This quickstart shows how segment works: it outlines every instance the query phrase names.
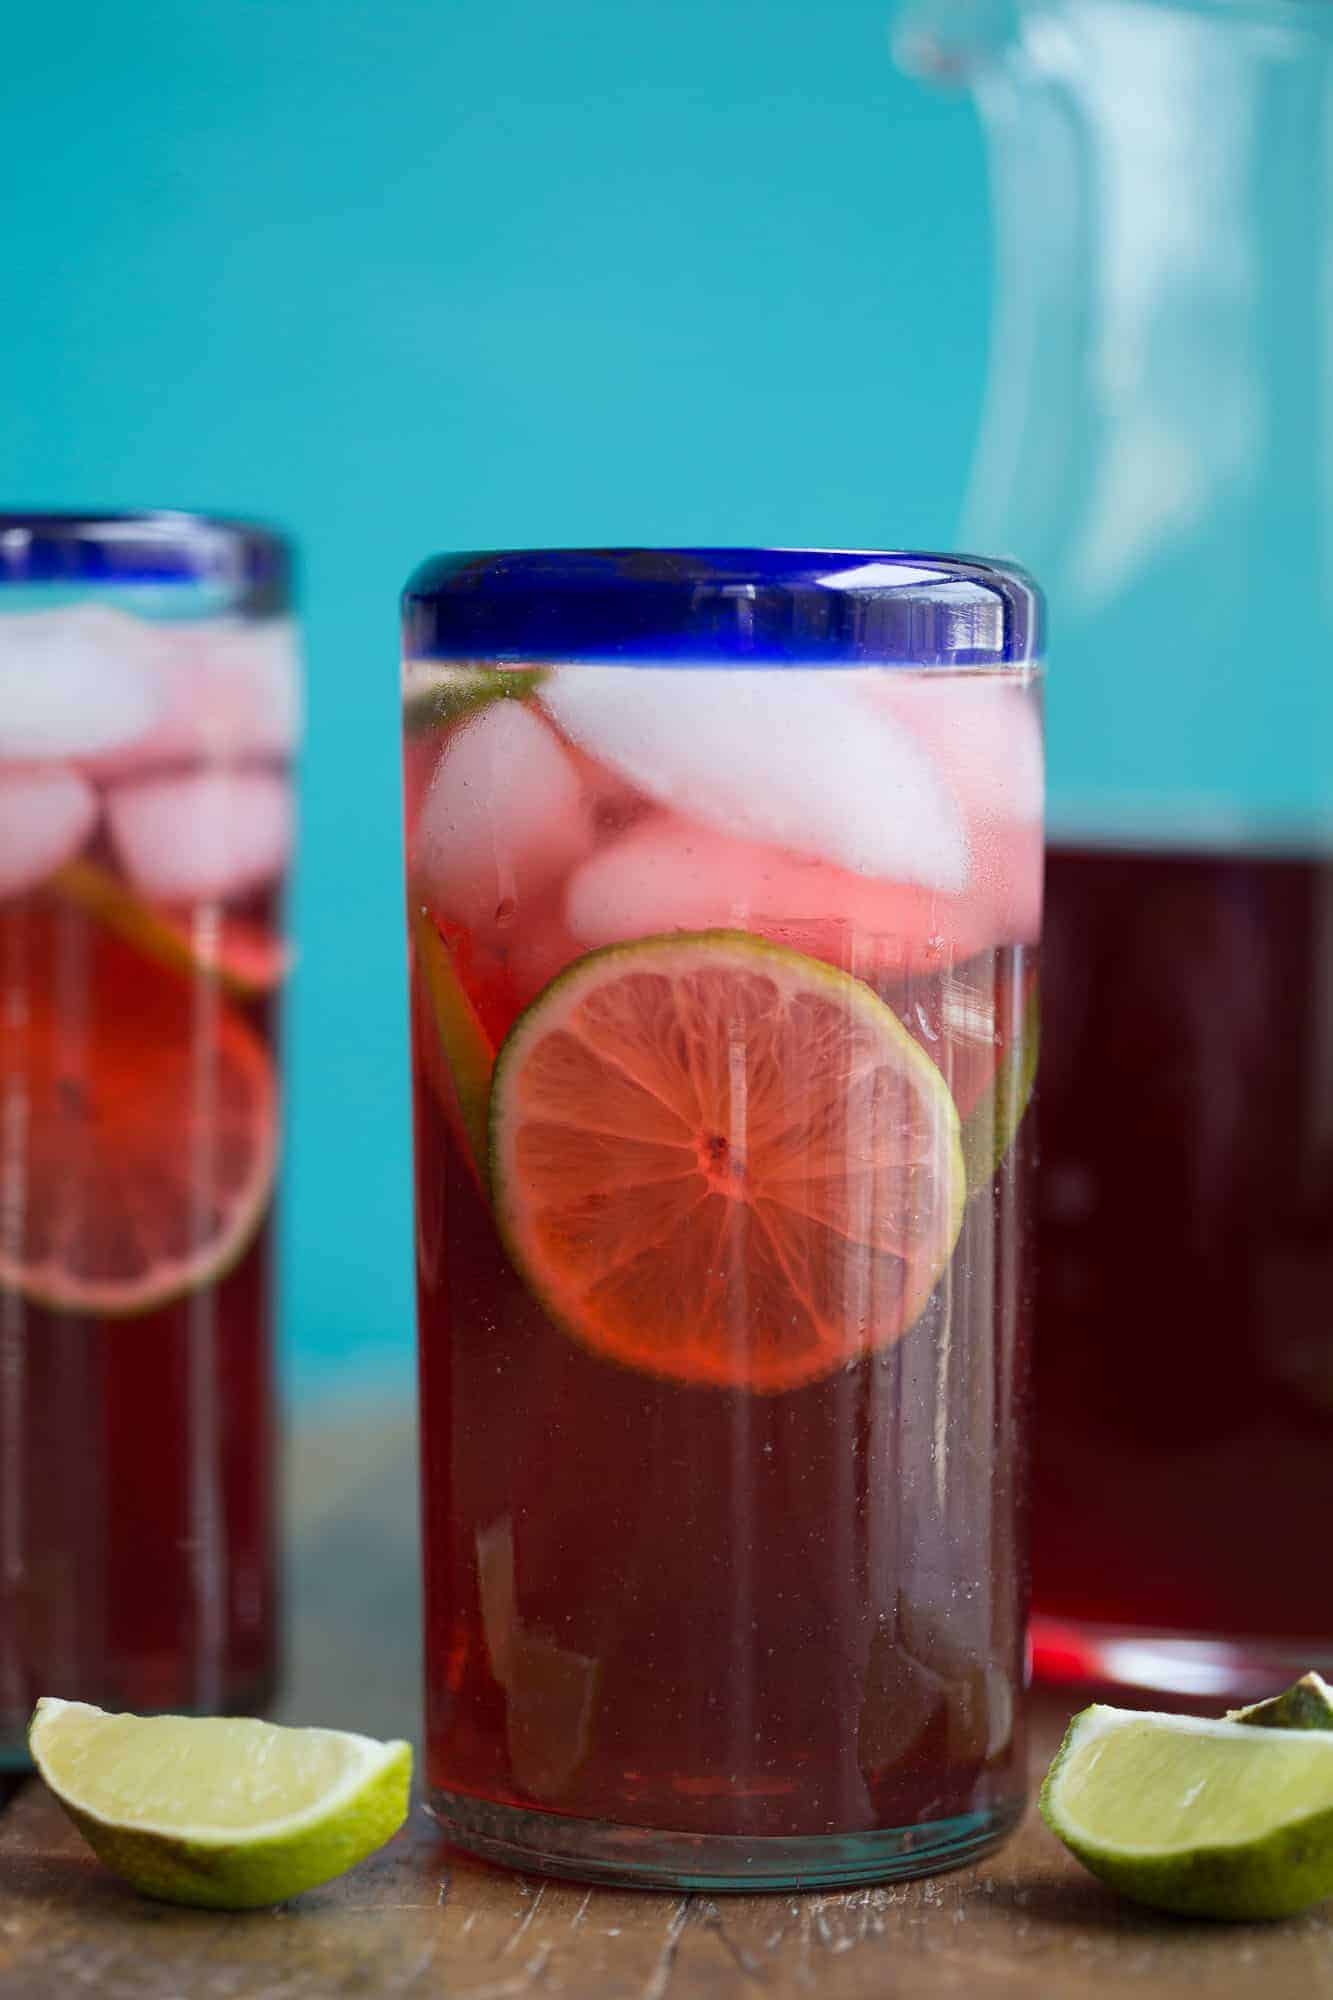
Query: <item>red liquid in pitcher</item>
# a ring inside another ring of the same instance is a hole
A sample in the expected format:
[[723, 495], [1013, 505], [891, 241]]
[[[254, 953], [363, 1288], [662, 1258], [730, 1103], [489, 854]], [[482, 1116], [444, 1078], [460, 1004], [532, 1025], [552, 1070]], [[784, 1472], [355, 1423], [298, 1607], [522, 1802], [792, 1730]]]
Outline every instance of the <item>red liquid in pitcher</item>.
[[1318, 1553], [1333, 1531], [1333, 1001], [1333, 866], [1320, 859], [1057, 849], [1048, 858], [1043, 984], [1034, 1492], [1034, 1603], [1040, 1621], [1038, 1661], [1061, 1673], [1073, 1664], [1059, 1622], [1212, 1640], [1271, 1641], [1305, 1666], [1333, 1659], [1333, 1600]]

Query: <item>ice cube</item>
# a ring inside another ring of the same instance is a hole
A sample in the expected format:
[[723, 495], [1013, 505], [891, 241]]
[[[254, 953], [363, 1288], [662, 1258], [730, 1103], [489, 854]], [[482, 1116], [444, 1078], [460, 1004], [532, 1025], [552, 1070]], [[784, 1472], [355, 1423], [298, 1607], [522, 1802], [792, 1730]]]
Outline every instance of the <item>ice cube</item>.
[[123, 749], [147, 736], [161, 720], [166, 702], [157, 674], [161, 647], [152, 625], [110, 607], [91, 605], [0, 616], [0, 759], [79, 758]]
[[413, 858], [414, 884], [437, 915], [479, 931], [521, 923], [532, 905], [592, 844], [592, 808], [573, 762], [545, 719], [524, 702], [495, 701], [463, 724], [447, 743], [417, 818]]
[[915, 738], [892, 715], [870, 709], [846, 674], [803, 669], [733, 670], [577, 666], [555, 672], [542, 688], [540, 699], [571, 739], [658, 801], [735, 838], [774, 843], [860, 875], [956, 892], [967, 880], [968, 852], [960, 810]]
[[153, 729], [133, 743], [83, 760], [100, 780], [112, 780], [188, 763], [223, 764], [292, 754], [298, 742], [301, 723], [301, 676], [296, 627], [289, 621], [276, 619], [258, 623], [227, 620], [164, 623], [151, 627], [160, 714]]
[[1012, 943], [1036, 943], [1040, 932], [1044, 881], [1044, 847], [1041, 821], [996, 819], [977, 822], [973, 835], [974, 875], [972, 894], [990, 910], [994, 940]]
[[929, 755], [942, 781], [953, 791], [968, 822], [978, 818], [1037, 823], [1042, 818], [1044, 786], [1040, 722], [1032, 690], [999, 676], [875, 673], [861, 682], [870, 707], [903, 726]]
[[565, 923], [583, 948], [676, 930], [746, 929], [864, 976], [939, 967], [966, 958], [995, 940], [988, 932], [989, 913], [972, 895], [948, 896], [913, 883], [873, 879], [766, 844], [735, 840], [677, 814], [656, 813], [598, 849], [570, 878], [565, 905]]
[[1032, 688], [1019, 686], [1012, 677], [875, 673], [860, 679], [867, 707], [906, 728], [931, 759], [962, 812], [973, 868], [968, 893], [986, 904], [990, 942], [1029, 942], [1038, 935], [1042, 900], [1044, 771], [1039, 713]]
[[216, 771], [184, 776], [165, 776], [117, 785], [108, 793], [107, 812], [115, 849], [135, 886], [147, 897], [166, 902], [236, 897], [279, 879], [290, 855], [293, 821], [291, 789], [284, 777], [261, 771]]
[[168, 628], [179, 643], [163, 661], [167, 709], [163, 725], [185, 753], [220, 761], [269, 755], [288, 756], [295, 750], [301, 730], [301, 670], [297, 627], [289, 620], [273, 619], [262, 622], [218, 621]]
[[86, 780], [73, 769], [58, 767], [0, 769], [0, 897], [14, 896], [32, 888], [74, 856], [90, 835], [97, 816], [96, 796]]

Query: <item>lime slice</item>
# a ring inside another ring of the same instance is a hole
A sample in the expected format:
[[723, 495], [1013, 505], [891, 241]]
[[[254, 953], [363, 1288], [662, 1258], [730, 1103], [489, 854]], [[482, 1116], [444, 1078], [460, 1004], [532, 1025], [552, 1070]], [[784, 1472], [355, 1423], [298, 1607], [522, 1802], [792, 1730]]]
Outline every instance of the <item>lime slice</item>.
[[655, 937], [590, 953], [558, 976], [514, 1024], [497, 1058], [491, 1102], [491, 1183], [499, 1225], [516, 1268], [559, 1325], [601, 1356], [673, 1380], [775, 1393], [812, 1381], [895, 1341], [917, 1321], [948, 1262], [960, 1227], [965, 1191], [957, 1112], [943, 1076], [890, 1009], [859, 979], [745, 933], [718, 931]]
[[8, 1137], [6, 1190], [14, 1192], [0, 1237], [0, 1285], [55, 1311], [110, 1317], [144, 1314], [220, 1279], [245, 1253], [269, 1210], [277, 1163], [280, 1109], [273, 1061], [261, 1037], [233, 1004], [216, 994], [205, 1008], [193, 983], [147, 966], [141, 952], [104, 925], [82, 926], [77, 959], [80, 1007], [72, 1014], [68, 997], [70, 925], [57, 903], [50, 901], [17, 914], [0, 913], [0, 955], [12, 923], [22, 931], [8, 962], [23, 969], [4, 1034], [2, 1071], [22, 1080], [23, 1115]]
[[1181, 1914], [1235, 1920], [1274, 1918], [1297, 1913], [1333, 1893], [1333, 1732], [1246, 1726], [1233, 1721], [1123, 1710], [1095, 1704], [1074, 1717], [1043, 1785], [1039, 1808], [1048, 1826], [1094, 1874], [1135, 1901]]
[[527, 700], [546, 678], [548, 669], [536, 667], [505, 667], [467, 662], [449, 662], [426, 659], [405, 661], [402, 680], [404, 730], [410, 734], [439, 729], [499, 699]]
[[1277, 1696], [1227, 1713], [1227, 1720], [1252, 1726], [1306, 1730], [1333, 1730], [1333, 1691], [1317, 1673], [1309, 1672], [1292, 1686]]
[[284, 940], [264, 925], [225, 914], [216, 904], [204, 903], [179, 914], [156, 907], [140, 898], [109, 870], [82, 857], [65, 865], [51, 880], [57, 896], [96, 917], [144, 955], [190, 976], [209, 975], [232, 997], [250, 1001], [279, 988], [290, 969], [290, 951]]
[[457, 972], [451, 956], [427, 910], [423, 907], [412, 916], [411, 927], [414, 953], [443, 1065], [431, 1064], [433, 1078], [483, 1190], [487, 1183], [489, 1107], [495, 1050]]
[[411, 1772], [411, 1746], [318, 1728], [283, 1728], [257, 1720], [111, 1714], [86, 1704], [45, 1697], [36, 1704], [28, 1742], [37, 1769], [101, 1861], [145, 1895], [173, 1902], [230, 1910], [277, 1904], [345, 1872], [389, 1839], [406, 1818]]

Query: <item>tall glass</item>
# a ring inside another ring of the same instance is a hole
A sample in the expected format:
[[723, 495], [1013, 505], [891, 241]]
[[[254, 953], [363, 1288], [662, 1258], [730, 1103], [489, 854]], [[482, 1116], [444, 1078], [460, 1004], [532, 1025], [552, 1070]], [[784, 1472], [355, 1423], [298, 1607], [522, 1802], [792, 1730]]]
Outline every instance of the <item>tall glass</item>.
[[1041, 1099], [1033, 1538], [1034, 1632], [1039, 1670], [1184, 1693], [1262, 1695], [1311, 1664], [1333, 1671], [1333, 1602], [1314, 1552], [1333, 1538], [1333, 930], [1333, 7], [1309, 0], [917, 0], [903, 26], [904, 45], [919, 65], [975, 88], [990, 151], [998, 246], [992, 370], [964, 530], [1036, 567], [1049, 591], [1062, 660], [1050, 710], [1051, 830], [1044, 965], [1048, 1048]]
[[257, 1709], [271, 1696], [276, 1662], [273, 1333], [273, 1210], [279, 1127], [277, 1013], [287, 962], [280, 904], [292, 833], [291, 763], [297, 732], [298, 674], [284, 543], [260, 529], [176, 514], [0, 516], [0, 1717], [0, 1750], [17, 1762], [29, 1711], [43, 1693], [136, 1710]]
[[831, 1883], [927, 1872], [985, 1851], [1016, 1821], [1025, 1796], [1019, 1697], [1025, 1621], [1022, 1188], [1035, 1034], [1041, 855], [1038, 595], [1022, 573], [944, 557], [752, 550], [619, 551], [442, 556], [418, 571], [404, 595], [406, 828], [412, 977], [426, 1615], [427, 1780], [433, 1809], [452, 1838], [492, 1858], [574, 1876], [712, 1889]]

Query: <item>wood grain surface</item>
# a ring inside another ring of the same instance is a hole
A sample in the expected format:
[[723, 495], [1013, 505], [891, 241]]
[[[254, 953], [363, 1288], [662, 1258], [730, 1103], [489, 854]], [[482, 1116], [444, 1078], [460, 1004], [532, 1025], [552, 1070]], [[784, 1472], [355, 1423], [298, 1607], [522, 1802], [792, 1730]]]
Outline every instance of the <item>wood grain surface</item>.
[[[338, 1883], [275, 1911], [233, 1917], [177, 1910], [140, 1900], [94, 1862], [43, 1788], [29, 1782], [0, 1816], [0, 1997], [11, 2000], [335, 2000], [403, 1996], [403, 2000], [743, 2000], [910, 2000], [959, 1995], [971, 2000], [1073, 2000], [1123, 1994], [1134, 2000], [1325, 2000], [1333, 2000], [1333, 1927], [1323, 1913], [1275, 1926], [1212, 1926], [1156, 1917], [1118, 1901], [1069, 1860], [1032, 1814], [1014, 1841], [984, 1864], [921, 1882], [827, 1894], [719, 1898], [586, 1889], [493, 1871], [448, 1850], [422, 1810], [381, 1854]], [[296, 1442], [293, 1682], [286, 1712], [304, 1719], [413, 1734], [416, 1673], [414, 1531], [409, 1423], [396, 1415], [329, 1426]], [[1035, 1705], [1034, 1767], [1050, 1756], [1068, 1705], [1045, 1698]]]

